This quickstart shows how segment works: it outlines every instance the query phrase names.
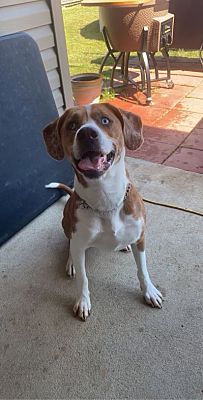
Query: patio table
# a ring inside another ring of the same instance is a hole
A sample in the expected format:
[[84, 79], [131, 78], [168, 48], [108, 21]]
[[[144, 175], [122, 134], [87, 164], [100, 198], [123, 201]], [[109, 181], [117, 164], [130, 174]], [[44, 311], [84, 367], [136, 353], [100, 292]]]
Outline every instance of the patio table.
[[[124, 85], [129, 82], [137, 87], [141, 87], [142, 91], [146, 90], [146, 101], [149, 105], [152, 101], [151, 94], [151, 81], [166, 80], [168, 87], [173, 87], [173, 82], [171, 81], [168, 51], [168, 45], [172, 44], [174, 16], [175, 15], [168, 13], [169, 4], [169, 0], [82, 0], [81, 6], [95, 6], [99, 7], [99, 14], [100, 30], [102, 31], [105, 42], [107, 48], [107, 52], [102, 61], [99, 72], [101, 73], [106, 63], [107, 59], [111, 56], [114, 62], [111, 73], [110, 87], [113, 87], [114, 81], [114, 75], [119, 62], [121, 61], [121, 73]], [[128, 78], [128, 68], [130, 52], [137, 52], [138, 56], [138, 66], [140, 70], [141, 78], [141, 82], [135, 82]], [[166, 63], [167, 77], [159, 77], [158, 67], [154, 56], [157, 51], [161, 51]], [[155, 79], [151, 79], [150, 72], [150, 60], [155, 70]]]

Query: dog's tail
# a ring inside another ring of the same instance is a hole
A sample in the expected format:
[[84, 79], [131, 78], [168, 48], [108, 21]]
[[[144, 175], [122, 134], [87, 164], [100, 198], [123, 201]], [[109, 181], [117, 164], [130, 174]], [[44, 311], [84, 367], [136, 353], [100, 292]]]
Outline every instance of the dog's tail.
[[72, 195], [74, 191], [69, 187], [67, 185], [60, 183], [52, 182], [50, 183], [46, 185], [45, 184], [45, 188], [52, 189], [61, 189], [67, 193], [71, 196]]

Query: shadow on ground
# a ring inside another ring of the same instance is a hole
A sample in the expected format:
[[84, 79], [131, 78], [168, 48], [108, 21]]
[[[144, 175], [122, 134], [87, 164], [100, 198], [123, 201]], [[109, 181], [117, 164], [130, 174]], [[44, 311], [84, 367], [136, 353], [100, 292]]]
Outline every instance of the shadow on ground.
[[88, 24], [80, 30], [81, 35], [85, 38], [88, 39], [102, 40], [103, 42], [103, 36], [101, 32], [100, 33], [99, 20], [96, 20]]

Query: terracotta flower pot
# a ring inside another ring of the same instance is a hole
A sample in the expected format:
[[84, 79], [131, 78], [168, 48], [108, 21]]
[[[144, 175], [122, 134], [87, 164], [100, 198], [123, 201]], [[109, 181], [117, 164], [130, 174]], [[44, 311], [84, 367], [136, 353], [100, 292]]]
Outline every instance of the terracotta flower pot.
[[92, 73], [84, 73], [82, 74], [78, 74], [71, 77], [71, 81], [74, 100], [75, 101], [75, 105], [84, 105], [92, 103], [98, 101], [101, 94], [102, 86], [102, 78], [100, 74]]

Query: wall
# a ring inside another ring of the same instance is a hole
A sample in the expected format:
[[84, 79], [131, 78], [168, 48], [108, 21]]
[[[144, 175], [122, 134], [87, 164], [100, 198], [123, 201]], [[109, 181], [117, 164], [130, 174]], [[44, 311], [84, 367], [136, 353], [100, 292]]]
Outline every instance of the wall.
[[57, 107], [60, 115], [64, 110], [63, 109], [73, 105], [69, 71], [63, 26], [60, 0], [0, 0], [0, 35], [5, 35], [22, 31], [27, 32], [37, 42], [47, 74], [48, 78]]
[[194, 49], [199, 50], [200, 46], [203, 41], [203, 0], [170, 0], [170, 4], [169, 11], [175, 14], [174, 39], [173, 43], [173, 47], [180, 48], [190, 49]]

